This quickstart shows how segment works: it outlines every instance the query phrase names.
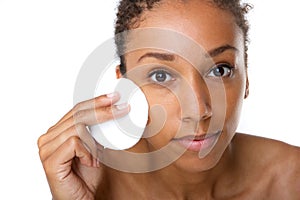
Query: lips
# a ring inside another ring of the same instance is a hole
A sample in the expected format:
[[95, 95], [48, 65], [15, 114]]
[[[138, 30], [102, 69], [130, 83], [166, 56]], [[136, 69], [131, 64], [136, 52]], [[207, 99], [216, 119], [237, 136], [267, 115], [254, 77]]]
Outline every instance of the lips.
[[210, 149], [216, 142], [216, 141], [221, 133], [221, 131], [218, 131], [218, 132], [210, 134], [193, 135], [189, 135], [182, 137], [173, 139], [173, 141], [178, 143], [181, 146], [188, 150], [192, 151], [196, 151], [198, 152], [204, 150]]

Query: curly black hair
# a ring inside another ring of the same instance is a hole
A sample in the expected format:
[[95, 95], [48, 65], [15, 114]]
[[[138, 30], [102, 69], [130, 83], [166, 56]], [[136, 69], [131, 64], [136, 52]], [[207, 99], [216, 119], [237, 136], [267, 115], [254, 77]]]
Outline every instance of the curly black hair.
[[[155, 6], [164, 1], [165, 0], [121, 0], [119, 3], [116, 22], [115, 25], [115, 36], [125, 31], [132, 29], [137, 28], [141, 19], [141, 17], [144, 11], [150, 11]], [[248, 39], [249, 24], [245, 16], [252, 7], [251, 5], [246, 3], [242, 4], [240, 0], [210, 0], [214, 5], [221, 9], [226, 10], [232, 13], [236, 20], [236, 24], [240, 27], [242, 31], [244, 36], [245, 56], [245, 63], [247, 68], [248, 56], [247, 52], [248, 48], [249, 37]], [[124, 56], [121, 50], [124, 45], [124, 40], [120, 38], [115, 38], [116, 43], [118, 56], [120, 57], [120, 69], [122, 74], [126, 74], [126, 69], [125, 60]], [[179, 0], [182, 1], [188, 1], [186, 0]]]

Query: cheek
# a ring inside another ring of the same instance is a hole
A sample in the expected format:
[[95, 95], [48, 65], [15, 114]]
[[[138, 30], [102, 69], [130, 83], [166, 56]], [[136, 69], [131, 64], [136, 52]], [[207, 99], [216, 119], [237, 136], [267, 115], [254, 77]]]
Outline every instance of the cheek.
[[245, 83], [244, 76], [241, 76], [241, 78], [237, 83], [227, 87], [226, 96], [227, 101], [226, 118], [226, 127], [225, 127], [229, 133], [233, 133], [235, 132], [238, 125], [244, 97], [245, 91]]
[[180, 120], [181, 112], [179, 104], [176, 96], [168, 89], [154, 86], [154, 87], [150, 86], [146, 86], [142, 88], [145, 94], [148, 101], [150, 111], [149, 114], [149, 119], [144, 135], [149, 143], [156, 149], [161, 148], [169, 143], [171, 139], [173, 139], [177, 132], [180, 125]]

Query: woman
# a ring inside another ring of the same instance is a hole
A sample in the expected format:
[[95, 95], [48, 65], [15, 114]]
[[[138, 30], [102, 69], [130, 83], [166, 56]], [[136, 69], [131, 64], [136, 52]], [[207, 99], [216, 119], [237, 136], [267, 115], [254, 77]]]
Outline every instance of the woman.
[[[116, 22], [116, 35], [126, 30], [157, 28], [182, 34], [199, 44], [205, 53], [199, 53], [200, 57], [210, 56], [208, 65], [201, 65], [196, 61], [192, 63], [171, 51], [155, 50], [148, 48], [125, 52], [127, 45], [117, 40], [121, 62], [117, 69], [117, 76], [130, 78], [140, 85], [147, 98], [150, 108], [155, 105], [160, 105], [165, 110], [166, 118], [158, 133], [142, 139], [128, 151], [139, 153], [154, 152], [172, 143], [171, 151], [186, 149], [179, 158], [163, 168], [145, 173], [130, 173], [116, 170], [101, 163], [94, 153], [93, 145], [89, 145], [78, 136], [83, 134], [85, 127], [127, 115], [130, 110], [129, 106], [116, 107], [112, 105], [120, 99], [118, 94], [108, 94], [78, 104], [45, 134], [40, 137], [38, 142], [41, 158], [54, 199], [273, 199], [300, 199], [300, 151], [298, 147], [294, 147], [277, 141], [236, 133], [237, 126], [243, 100], [248, 96], [249, 87], [247, 75], [247, 23], [244, 16], [248, 7], [241, 7], [239, 1], [207, 0], [141, 0], [137, 1], [123, 0], [119, 6], [118, 18]], [[224, 90], [226, 107], [218, 107], [219, 103], [216, 98], [218, 87]], [[160, 116], [155, 112], [150, 112], [149, 126], [159, 122]], [[183, 126], [196, 127], [188, 132], [177, 132]], [[189, 90], [194, 94], [192, 98], [185, 98]]]

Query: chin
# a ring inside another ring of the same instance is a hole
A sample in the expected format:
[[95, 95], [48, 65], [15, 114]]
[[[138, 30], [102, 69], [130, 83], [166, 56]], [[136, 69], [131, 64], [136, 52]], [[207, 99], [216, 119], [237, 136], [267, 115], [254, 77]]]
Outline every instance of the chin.
[[209, 153], [203, 158], [199, 158], [198, 154], [200, 154], [197, 152], [187, 151], [178, 159], [172, 164], [181, 170], [192, 173], [204, 172], [209, 170], [215, 167], [219, 162], [224, 152], [219, 147], [215, 146], [210, 153]]

